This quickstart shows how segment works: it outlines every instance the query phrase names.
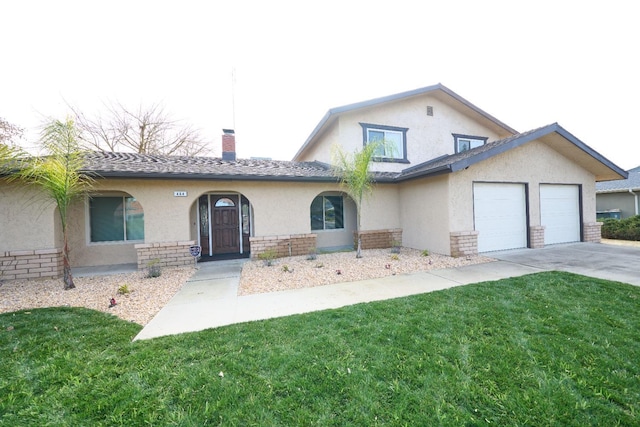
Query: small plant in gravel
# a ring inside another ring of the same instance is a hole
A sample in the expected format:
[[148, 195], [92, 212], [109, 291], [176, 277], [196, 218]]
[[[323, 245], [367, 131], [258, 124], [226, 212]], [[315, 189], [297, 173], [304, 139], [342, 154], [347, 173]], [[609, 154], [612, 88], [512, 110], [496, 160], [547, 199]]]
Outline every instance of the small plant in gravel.
[[323, 268], [324, 266], [324, 264], [322, 263], [316, 263], [315, 268]]
[[401, 243], [395, 240], [392, 242], [391, 253], [395, 254], [399, 254], [401, 251]]
[[122, 295], [127, 295], [131, 292], [129, 288], [128, 284], [124, 284], [120, 286], [117, 291], [117, 294]]
[[317, 252], [316, 248], [312, 248], [308, 253], [306, 260], [316, 260], [317, 258]]
[[158, 258], [151, 260], [147, 265], [147, 272], [146, 277], [149, 278], [153, 278], [160, 277], [161, 275], [161, 271], [160, 260]]
[[429, 250], [426, 249], [421, 252], [421, 256], [426, 257], [428, 257], [430, 255]]
[[285, 264], [284, 266], [283, 264], [282, 270], [283, 272], [288, 273], [292, 273], [293, 271], [293, 269], [289, 268], [289, 266]]
[[274, 249], [268, 249], [258, 255], [258, 258], [263, 261], [264, 265], [267, 266], [272, 266], [276, 257], [277, 253]]
[[395, 253], [391, 255], [391, 259], [396, 261], [399, 260], [399, 255]]

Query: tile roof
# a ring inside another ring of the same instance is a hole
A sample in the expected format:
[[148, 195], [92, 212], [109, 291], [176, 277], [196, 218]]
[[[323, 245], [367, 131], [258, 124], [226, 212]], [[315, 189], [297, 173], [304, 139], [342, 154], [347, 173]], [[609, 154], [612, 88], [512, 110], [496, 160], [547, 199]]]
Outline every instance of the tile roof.
[[596, 192], [627, 192], [629, 189], [634, 190], [640, 190], [640, 166], [629, 170], [627, 179], [620, 180], [616, 180], [604, 182], [596, 182]]
[[[220, 158], [207, 157], [174, 156], [111, 152], [88, 152], [85, 159], [84, 171], [103, 177], [201, 179], [269, 180], [274, 181], [320, 181], [335, 182], [336, 178], [329, 165], [319, 162], [301, 162], [252, 159], [224, 160]], [[376, 179], [381, 181], [390, 180], [398, 174], [380, 173], [375, 175]]]
[[[218, 179], [280, 181], [312, 181], [333, 182], [337, 180], [328, 164], [315, 161], [311, 162], [279, 161], [259, 159], [248, 159], [226, 160], [220, 158], [206, 157], [172, 156], [129, 153], [97, 152], [88, 152], [86, 159], [85, 171], [104, 177], [136, 178], [204, 179], [213, 180]], [[399, 173], [391, 172], [374, 172], [374, 181], [379, 182], [399, 182], [411, 179], [459, 171], [477, 163], [534, 140], [555, 132], [584, 152], [596, 159], [619, 176], [625, 176], [626, 172], [616, 166], [576, 138], [556, 123], [488, 143], [470, 150], [450, 155], [446, 155], [421, 164], [410, 167]], [[636, 188], [640, 187], [640, 166], [636, 175], [629, 178]], [[625, 182], [630, 180], [619, 180], [601, 184], [613, 185], [617, 182]]]

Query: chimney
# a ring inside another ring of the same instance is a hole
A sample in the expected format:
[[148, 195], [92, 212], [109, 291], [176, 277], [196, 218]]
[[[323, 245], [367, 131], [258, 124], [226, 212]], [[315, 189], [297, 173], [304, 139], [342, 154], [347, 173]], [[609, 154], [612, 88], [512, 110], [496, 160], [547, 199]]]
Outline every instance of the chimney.
[[236, 161], [235, 134], [234, 130], [230, 129], [223, 129], [222, 142], [222, 159], [227, 160]]

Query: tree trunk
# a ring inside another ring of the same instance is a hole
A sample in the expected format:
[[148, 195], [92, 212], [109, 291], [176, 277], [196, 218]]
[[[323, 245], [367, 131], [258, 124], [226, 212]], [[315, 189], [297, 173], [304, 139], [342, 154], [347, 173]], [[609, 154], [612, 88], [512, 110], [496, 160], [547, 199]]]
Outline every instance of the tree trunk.
[[65, 237], [65, 241], [63, 249], [63, 272], [64, 290], [69, 290], [75, 288], [68, 255], [68, 248], [67, 243]]
[[361, 236], [359, 230], [358, 232], [358, 240], [357, 249], [356, 258], [362, 258], [361, 249]]

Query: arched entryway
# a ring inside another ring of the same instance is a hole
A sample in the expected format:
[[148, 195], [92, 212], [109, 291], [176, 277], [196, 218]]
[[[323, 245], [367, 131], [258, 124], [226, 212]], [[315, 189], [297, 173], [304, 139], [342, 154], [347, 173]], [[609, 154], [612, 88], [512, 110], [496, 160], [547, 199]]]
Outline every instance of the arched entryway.
[[210, 260], [250, 257], [250, 243], [249, 239], [252, 234], [252, 208], [247, 198], [240, 194], [219, 193], [203, 194], [199, 197], [197, 209], [198, 233], [198, 243], [202, 249], [201, 255], [203, 261]]

